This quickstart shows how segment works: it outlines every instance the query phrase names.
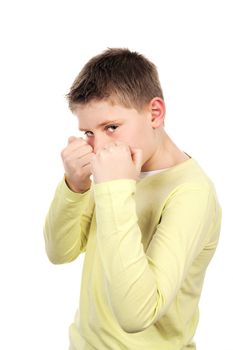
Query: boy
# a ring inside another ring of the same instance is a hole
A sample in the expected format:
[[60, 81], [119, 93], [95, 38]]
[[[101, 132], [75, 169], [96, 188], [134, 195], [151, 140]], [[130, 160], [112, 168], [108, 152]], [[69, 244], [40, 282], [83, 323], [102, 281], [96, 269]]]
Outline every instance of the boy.
[[59, 264], [69, 262], [77, 258], [81, 252], [85, 252], [79, 308], [74, 321], [70, 328], [70, 350], [120, 350], [155, 350], [179, 350], [196, 349], [193, 337], [198, 323], [199, 311], [198, 306], [206, 269], [215, 252], [219, 237], [221, 222], [221, 208], [212, 182], [195, 160], [176, 146], [164, 130], [165, 104], [155, 65], [143, 56], [127, 49], [109, 49], [88, 61], [74, 82], [67, 97], [71, 111], [77, 116], [80, 128], [84, 133], [84, 138], [71, 136], [66, 147], [61, 154], [65, 171], [64, 177], [59, 184], [45, 221], [44, 232], [47, 254], [52, 263]]

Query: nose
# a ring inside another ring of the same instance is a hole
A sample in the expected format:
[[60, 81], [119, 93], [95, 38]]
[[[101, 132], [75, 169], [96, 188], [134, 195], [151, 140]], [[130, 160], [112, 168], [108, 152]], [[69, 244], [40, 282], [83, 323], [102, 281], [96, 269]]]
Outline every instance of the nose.
[[108, 142], [109, 144], [109, 142], [108, 138], [103, 136], [104, 135], [99, 135], [97, 136], [96, 134], [94, 141], [94, 145], [93, 150], [94, 148], [94, 153], [95, 153], [100, 149], [104, 147]]
[[104, 147], [106, 144], [110, 142], [109, 138], [105, 135], [101, 134], [96, 134], [90, 138], [88, 142], [92, 147], [95, 154], [99, 149], [100, 149]]

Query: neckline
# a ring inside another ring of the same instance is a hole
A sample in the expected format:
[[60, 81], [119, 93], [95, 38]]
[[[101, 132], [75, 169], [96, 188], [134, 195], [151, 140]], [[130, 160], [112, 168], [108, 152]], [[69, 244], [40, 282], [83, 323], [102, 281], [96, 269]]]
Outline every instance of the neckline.
[[156, 177], [165, 175], [169, 173], [169, 174], [178, 170], [180, 170], [185, 167], [188, 166], [193, 163], [193, 164], [197, 164], [196, 160], [192, 157], [190, 157], [190, 158], [180, 163], [168, 168], [163, 169], [163, 171], [160, 171], [150, 175], [151, 176], [145, 176], [142, 178], [140, 178], [136, 181], [142, 181], [148, 178], [151, 178], [152, 176], [156, 176]]

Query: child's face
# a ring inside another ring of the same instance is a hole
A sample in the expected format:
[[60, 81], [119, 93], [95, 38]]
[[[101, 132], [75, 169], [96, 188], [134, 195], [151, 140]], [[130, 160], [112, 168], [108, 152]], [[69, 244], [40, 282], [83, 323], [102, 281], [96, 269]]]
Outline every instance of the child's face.
[[149, 112], [139, 112], [135, 109], [130, 109], [120, 105], [113, 105], [106, 101], [93, 101], [88, 104], [83, 106], [78, 106], [75, 111], [79, 122], [79, 129], [83, 131], [85, 140], [93, 147], [94, 152], [111, 142], [117, 140], [125, 142], [129, 147], [136, 148], [141, 148], [143, 152], [143, 164], [151, 157], [156, 147], [156, 142], [154, 132], [151, 122], [151, 116]]

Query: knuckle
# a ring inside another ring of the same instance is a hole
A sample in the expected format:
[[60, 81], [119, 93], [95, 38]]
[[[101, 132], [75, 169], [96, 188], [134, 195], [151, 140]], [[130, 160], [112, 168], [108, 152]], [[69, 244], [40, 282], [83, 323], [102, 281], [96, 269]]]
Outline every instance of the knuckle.
[[70, 143], [74, 141], [75, 139], [75, 137], [74, 136], [70, 136], [68, 139], [68, 143]]
[[66, 149], [62, 149], [60, 153], [61, 157], [64, 158], [66, 153]]

